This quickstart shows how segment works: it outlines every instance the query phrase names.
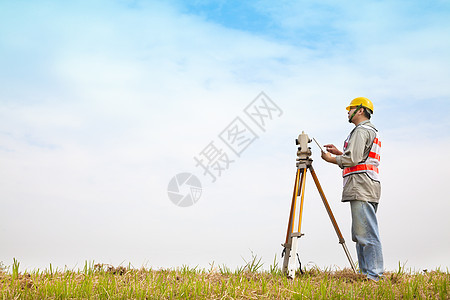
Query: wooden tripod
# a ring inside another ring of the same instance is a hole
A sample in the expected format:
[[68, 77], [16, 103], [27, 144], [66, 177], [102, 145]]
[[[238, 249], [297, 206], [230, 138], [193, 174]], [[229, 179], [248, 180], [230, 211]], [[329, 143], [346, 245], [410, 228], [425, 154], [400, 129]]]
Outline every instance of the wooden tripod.
[[[284, 246], [284, 258], [282, 271], [288, 275], [292, 280], [295, 276], [295, 270], [298, 238], [302, 237], [301, 228], [302, 218], [305, 187], [306, 175], [308, 168], [310, 171], [312, 176], [334, 228], [339, 239], [339, 242], [342, 246], [354, 272], [356, 273], [356, 267], [346, 246], [345, 241], [340, 230], [319, 182], [316, 174], [312, 166], [312, 159], [308, 157], [306, 158], [299, 158], [297, 164], [297, 169], [289, 219], [285, 243], [281, 245]], [[297, 200], [300, 196], [300, 206], [298, 220], [298, 229], [294, 233], [294, 225]], [[308, 150], [310, 155], [310, 150]]]

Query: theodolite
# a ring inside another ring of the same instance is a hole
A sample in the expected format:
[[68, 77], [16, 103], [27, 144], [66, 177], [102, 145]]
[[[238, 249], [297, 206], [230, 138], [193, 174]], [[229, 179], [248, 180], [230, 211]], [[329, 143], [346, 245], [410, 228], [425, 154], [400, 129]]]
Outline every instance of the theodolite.
[[[295, 141], [298, 146], [296, 164], [297, 168], [288, 225], [285, 242], [282, 246], [284, 247], [282, 256], [284, 256], [282, 271], [287, 274], [288, 277], [293, 279], [295, 278], [296, 264], [296, 258], [298, 259], [300, 266], [300, 272], [302, 272], [301, 267], [301, 263], [297, 253], [298, 239], [304, 235], [301, 231], [304, 197], [305, 190], [306, 172], [309, 169], [327, 212], [338, 237], [339, 241], [343, 248], [353, 270], [356, 274], [356, 267], [350, 255], [341, 232], [335, 219], [316, 174], [312, 166], [312, 161], [311, 157], [312, 153], [311, 149], [308, 145], [312, 140], [303, 131]], [[297, 210], [297, 201], [300, 196], [300, 206]], [[294, 230], [294, 224], [297, 223], [297, 230]], [[295, 217], [298, 210], [298, 221]]]

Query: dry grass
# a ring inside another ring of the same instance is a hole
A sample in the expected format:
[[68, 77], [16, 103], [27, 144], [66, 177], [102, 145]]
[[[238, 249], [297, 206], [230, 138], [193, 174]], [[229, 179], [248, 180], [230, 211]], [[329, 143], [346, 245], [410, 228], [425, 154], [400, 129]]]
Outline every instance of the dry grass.
[[224, 268], [211, 268], [211, 270], [197, 270], [185, 266], [174, 270], [168, 269], [155, 270], [149, 269], [136, 269], [99, 264], [86, 264], [83, 270], [51, 270], [18, 273], [18, 261], [10, 270], [5, 268], [0, 269], [0, 294], [2, 299], [59, 299], [63, 298], [82, 299], [335, 299], [449, 299], [449, 291], [450, 277], [449, 272], [436, 271], [416, 273], [407, 273], [400, 269], [396, 272], [387, 273], [385, 279], [377, 283], [364, 280], [363, 276], [355, 274], [349, 269], [334, 271], [320, 270], [316, 268], [307, 271], [293, 280], [288, 279], [276, 268], [266, 271], [250, 270], [249, 264], [234, 271]]

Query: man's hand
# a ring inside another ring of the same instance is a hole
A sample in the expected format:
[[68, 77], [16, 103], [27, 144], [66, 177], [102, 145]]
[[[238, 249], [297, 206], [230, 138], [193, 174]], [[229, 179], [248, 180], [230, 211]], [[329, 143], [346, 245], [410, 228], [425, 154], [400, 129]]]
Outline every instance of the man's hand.
[[322, 159], [323, 159], [328, 162], [332, 162], [333, 158], [330, 153], [326, 152], [324, 152], [322, 151], [321, 155]]
[[[328, 145], [324, 145], [324, 146], [329, 153], [336, 155], [342, 155], [343, 153], [336, 148], [333, 144], [326, 144]], [[323, 154], [322, 157], [323, 159]], [[325, 157], [324, 159], [326, 160]], [[331, 158], [331, 155], [330, 156]]]
[[337, 155], [341, 155], [342, 154], [334, 145], [330, 144], [326, 145], [323, 146], [326, 147], [328, 152], [326, 152], [322, 151], [321, 156], [324, 160], [330, 163], [337, 164], [337, 162], [336, 157], [333, 157], [330, 153]]

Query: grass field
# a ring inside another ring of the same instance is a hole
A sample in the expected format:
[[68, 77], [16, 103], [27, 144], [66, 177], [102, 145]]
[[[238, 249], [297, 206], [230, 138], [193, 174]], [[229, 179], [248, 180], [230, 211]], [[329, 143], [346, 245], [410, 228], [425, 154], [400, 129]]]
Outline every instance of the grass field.
[[255, 256], [251, 261], [233, 271], [224, 266], [207, 269], [192, 268], [185, 266], [179, 268], [154, 270], [145, 268], [137, 269], [122, 266], [116, 267], [102, 264], [86, 263], [83, 269], [75, 270], [56, 270], [52, 268], [19, 273], [19, 261], [14, 260], [13, 265], [8, 267], [0, 265], [0, 294], [2, 299], [64, 299], [68, 298], [87, 299], [450, 299], [449, 293], [450, 277], [448, 270], [444, 271], [439, 270], [416, 272], [407, 272], [400, 265], [398, 271], [385, 273], [386, 277], [379, 282], [365, 281], [363, 277], [354, 273], [349, 269], [331, 271], [314, 268], [307, 270], [292, 280], [282, 274], [276, 263], [263, 272], [261, 262]]

